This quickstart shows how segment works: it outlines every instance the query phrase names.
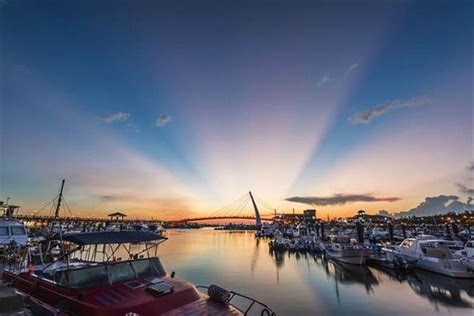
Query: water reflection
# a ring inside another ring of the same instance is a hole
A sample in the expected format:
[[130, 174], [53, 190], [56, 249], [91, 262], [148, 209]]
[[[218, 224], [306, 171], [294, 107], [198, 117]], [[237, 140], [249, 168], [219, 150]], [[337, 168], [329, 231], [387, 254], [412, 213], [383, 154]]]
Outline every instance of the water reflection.
[[420, 270], [408, 276], [407, 281], [412, 290], [419, 295], [426, 298], [438, 307], [438, 303], [445, 306], [452, 306], [466, 308], [472, 307], [472, 302], [469, 301], [462, 296], [462, 292], [465, 292], [470, 298], [474, 297], [474, 283], [472, 280], [464, 279], [455, 279], [425, 271]]
[[279, 315], [348, 314], [380, 315], [384, 313], [393, 314], [432, 314], [432, 312], [470, 315], [473, 302], [474, 283], [469, 280], [458, 280], [422, 271], [405, 274], [382, 268], [364, 267], [338, 263], [327, 259], [320, 255], [275, 251], [269, 251], [268, 241], [255, 239], [253, 232], [232, 232], [205, 230], [193, 231], [170, 231], [168, 240], [159, 251], [162, 261], [169, 272], [176, 269], [177, 275], [198, 284], [207, 284], [216, 283], [228, 288], [256, 297], [272, 306]]
[[386, 275], [389, 280], [401, 283], [407, 283], [412, 290], [419, 296], [427, 299], [435, 305], [437, 311], [439, 311], [438, 304], [460, 308], [472, 308], [473, 302], [463, 297], [462, 293], [465, 292], [469, 297], [474, 298], [474, 281], [467, 279], [458, 279], [452, 278], [422, 270], [417, 270], [410, 272], [399, 271], [383, 267], [373, 267], [353, 265], [339, 262], [331, 259], [325, 258], [322, 254], [296, 253], [285, 251], [269, 251], [270, 256], [274, 258], [274, 262], [278, 271], [283, 266], [285, 256], [297, 260], [306, 260], [309, 262], [308, 258], [312, 258], [312, 262], [323, 270], [328, 277], [332, 278], [335, 282], [335, 290], [338, 302], [340, 302], [339, 285], [346, 285], [357, 284], [364, 287], [368, 295], [374, 293], [379, 281], [371, 270], [376, 270]]

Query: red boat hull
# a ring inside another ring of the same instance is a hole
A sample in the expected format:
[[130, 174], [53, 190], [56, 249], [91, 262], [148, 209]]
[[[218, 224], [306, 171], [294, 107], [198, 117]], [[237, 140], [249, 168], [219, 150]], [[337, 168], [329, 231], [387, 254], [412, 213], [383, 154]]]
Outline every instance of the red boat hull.
[[58, 309], [65, 315], [110, 316], [124, 315], [128, 313], [136, 313], [142, 316], [147, 315], [159, 315], [166, 314], [170, 315], [199, 314], [208, 314], [212, 309], [212, 313], [223, 314], [240, 315], [238, 311], [228, 305], [212, 301], [198, 291], [193, 284], [179, 279], [164, 276], [159, 279], [173, 286], [173, 292], [166, 294], [157, 297], [146, 290], [146, 279], [136, 280], [144, 285], [137, 288], [133, 288], [123, 283], [110, 285], [104, 287], [84, 290], [68, 289], [28, 273], [15, 274], [4, 270], [3, 277], [4, 281], [10, 283], [18, 290]]

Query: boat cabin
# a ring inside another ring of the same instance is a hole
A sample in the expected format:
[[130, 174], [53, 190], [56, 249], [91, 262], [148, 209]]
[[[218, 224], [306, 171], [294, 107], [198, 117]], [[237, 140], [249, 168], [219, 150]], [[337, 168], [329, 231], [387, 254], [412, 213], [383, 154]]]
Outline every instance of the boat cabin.
[[330, 235], [329, 238], [330, 242], [333, 243], [346, 244], [350, 243], [350, 237], [346, 235]]
[[19, 245], [26, 245], [28, 242], [28, 238], [26, 229], [24, 225], [18, 221], [11, 219], [4, 219], [0, 221], [0, 247], [5, 247], [9, 245], [13, 242]]
[[450, 247], [455, 242], [439, 239], [417, 238], [408, 238], [403, 241], [397, 248], [403, 253], [410, 254], [422, 254], [430, 257], [443, 258], [452, 258], [452, 253]]

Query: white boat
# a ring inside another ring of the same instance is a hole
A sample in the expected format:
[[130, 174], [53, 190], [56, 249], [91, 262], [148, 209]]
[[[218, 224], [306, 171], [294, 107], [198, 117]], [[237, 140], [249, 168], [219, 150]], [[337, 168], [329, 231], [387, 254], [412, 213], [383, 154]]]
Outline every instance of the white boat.
[[272, 226], [267, 224], [263, 224], [261, 228], [261, 229], [256, 232], [256, 237], [273, 237], [274, 231], [273, 227]]
[[366, 264], [367, 258], [369, 254], [369, 250], [365, 246], [351, 243], [349, 237], [344, 235], [329, 235], [329, 242], [320, 243], [322, 249], [328, 257], [338, 261], [351, 264], [362, 265]]
[[463, 256], [474, 259], [474, 240], [470, 240], [469, 242], [468, 240], [464, 246], [464, 248], [455, 252], [456, 255]]
[[26, 245], [28, 242], [28, 238], [25, 226], [17, 220], [9, 219], [2, 219], [0, 222], [0, 248], [3, 248], [13, 243], [20, 245]]
[[426, 235], [422, 235], [415, 238], [406, 238], [400, 245], [386, 249], [387, 255], [390, 258], [397, 255], [416, 260], [415, 267], [457, 278], [474, 278], [473, 262], [466, 257], [454, 256], [448, 246], [454, 242], [435, 238], [437, 237]]
[[27, 245], [28, 241], [27, 231], [25, 225], [19, 221], [14, 219], [13, 216], [14, 211], [19, 208], [19, 206], [9, 205], [6, 203], [0, 202], [0, 211], [4, 213], [0, 220], [0, 248], [4, 248], [11, 244], [22, 245]]
[[373, 228], [371, 233], [370, 235], [370, 239], [373, 240], [377, 241], [384, 240], [388, 240], [390, 237], [389, 232], [381, 228], [377, 227], [376, 227], [374, 228]]

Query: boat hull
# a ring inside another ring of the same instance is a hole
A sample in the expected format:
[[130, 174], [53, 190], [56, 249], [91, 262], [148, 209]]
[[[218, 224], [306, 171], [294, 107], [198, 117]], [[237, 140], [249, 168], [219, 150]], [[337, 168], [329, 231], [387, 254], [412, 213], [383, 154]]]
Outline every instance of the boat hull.
[[328, 249], [326, 249], [325, 254], [330, 258], [337, 261], [350, 264], [357, 265], [365, 265], [367, 261], [367, 257], [364, 251], [362, 250], [339, 251], [335, 251]]
[[440, 259], [431, 257], [423, 256], [414, 256], [407, 254], [393, 252], [388, 255], [391, 256], [401, 256], [407, 260], [411, 260], [415, 261], [414, 266], [417, 268], [433, 272], [455, 278], [461, 278], [474, 279], [474, 272], [469, 267], [464, 264], [458, 259]]

